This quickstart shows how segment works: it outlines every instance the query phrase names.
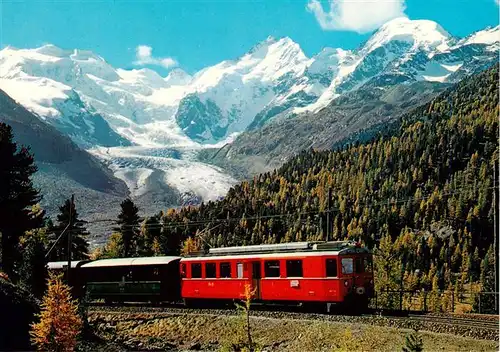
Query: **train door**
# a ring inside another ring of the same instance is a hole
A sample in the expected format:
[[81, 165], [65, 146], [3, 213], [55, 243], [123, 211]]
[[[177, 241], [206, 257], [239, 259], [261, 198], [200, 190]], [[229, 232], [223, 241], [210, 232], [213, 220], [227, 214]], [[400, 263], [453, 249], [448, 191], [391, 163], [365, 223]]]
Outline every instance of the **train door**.
[[254, 261], [256, 262], [252, 262], [252, 276], [253, 286], [255, 290], [255, 299], [260, 299], [261, 297], [260, 283], [261, 275], [261, 263], [258, 261]]
[[356, 278], [354, 273], [355, 269], [354, 257], [350, 256], [339, 256], [339, 259], [342, 277], [346, 288], [349, 293], [356, 287]]
[[356, 287], [364, 287], [364, 277], [363, 258], [359, 255], [354, 258], [355, 262], [354, 269], [354, 283]]

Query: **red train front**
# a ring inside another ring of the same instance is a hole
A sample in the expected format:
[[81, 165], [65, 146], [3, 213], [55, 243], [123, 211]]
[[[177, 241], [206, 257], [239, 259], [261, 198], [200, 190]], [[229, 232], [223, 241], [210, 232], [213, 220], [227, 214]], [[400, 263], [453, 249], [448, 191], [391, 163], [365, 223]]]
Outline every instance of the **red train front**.
[[214, 301], [234, 300], [243, 298], [246, 285], [250, 285], [255, 292], [254, 300], [262, 302], [297, 303], [320, 306], [329, 309], [331, 304], [343, 304], [347, 309], [357, 310], [366, 308], [369, 299], [374, 293], [372, 254], [366, 249], [352, 242], [300, 242], [294, 243], [221, 248], [211, 249], [208, 255], [183, 258], [180, 263], [181, 277], [181, 295], [187, 303]]

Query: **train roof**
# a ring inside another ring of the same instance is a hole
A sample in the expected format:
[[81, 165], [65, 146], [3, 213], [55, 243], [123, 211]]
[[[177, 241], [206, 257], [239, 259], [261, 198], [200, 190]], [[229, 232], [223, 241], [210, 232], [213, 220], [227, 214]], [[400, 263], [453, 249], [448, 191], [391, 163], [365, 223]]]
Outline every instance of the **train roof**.
[[[62, 269], [67, 267], [68, 261], [57, 261], [55, 262], [51, 262], [47, 263], [48, 269], [51, 270]], [[72, 260], [71, 263], [71, 268], [75, 268], [79, 266], [80, 263], [84, 263], [89, 261], [87, 260]]]
[[209, 250], [209, 254], [195, 254], [182, 259], [185, 260], [219, 260], [237, 258], [241, 259], [260, 258], [273, 258], [294, 257], [317, 256], [364, 253], [370, 253], [367, 248], [363, 247], [356, 243], [351, 241], [338, 241], [324, 242], [298, 242], [267, 245], [269, 244], [260, 245], [214, 248]]
[[181, 257], [173, 256], [159, 256], [155, 257], [143, 257], [127, 258], [105, 259], [96, 260], [82, 265], [82, 268], [101, 267], [129, 266], [152, 265], [163, 265], [168, 264], [176, 260], [182, 259]]

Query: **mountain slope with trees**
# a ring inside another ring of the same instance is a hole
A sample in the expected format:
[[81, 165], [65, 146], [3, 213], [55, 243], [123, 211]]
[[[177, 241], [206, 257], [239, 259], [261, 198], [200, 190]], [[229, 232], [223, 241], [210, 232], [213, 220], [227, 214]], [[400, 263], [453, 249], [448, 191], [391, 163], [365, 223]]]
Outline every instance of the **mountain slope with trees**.
[[[444, 289], [475, 282], [487, 275], [481, 271], [483, 258], [493, 251], [494, 230], [494, 168], [498, 168], [498, 67], [493, 67], [452, 87], [428, 103], [403, 116], [394, 129], [393, 136], [381, 137], [365, 144], [356, 144], [334, 151], [305, 150], [275, 171], [259, 175], [232, 188], [223, 200], [175, 210], [160, 214], [158, 222], [162, 224], [160, 243], [165, 243], [165, 238], [176, 238], [176, 244], [204, 229], [203, 242], [212, 246], [221, 246], [326, 239], [352, 239], [362, 241], [377, 252], [379, 260], [386, 261], [387, 270], [379, 272], [378, 283], [384, 287], [400, 287], [403, 278], [408, 288]], [[331, 190], [331, 202], [328, 208], [328, 190]], [[491, 264], [482, 270], [492, 270]]]

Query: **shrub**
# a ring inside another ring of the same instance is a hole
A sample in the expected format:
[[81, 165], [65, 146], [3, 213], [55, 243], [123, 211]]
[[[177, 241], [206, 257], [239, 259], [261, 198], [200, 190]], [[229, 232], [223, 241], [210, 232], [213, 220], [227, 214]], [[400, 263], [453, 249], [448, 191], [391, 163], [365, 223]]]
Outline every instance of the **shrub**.
[[422, 352], [423, 350], [423, 342], [421, 336], [419, 335], [417, 330], [413, 330], [415, 331], [406, 336], [405, 345], [403, 348], [403, 352]]

